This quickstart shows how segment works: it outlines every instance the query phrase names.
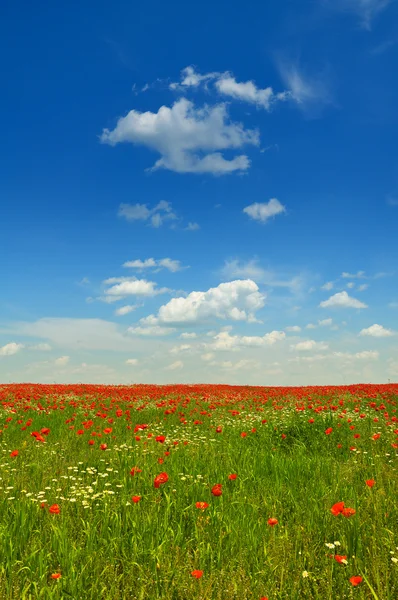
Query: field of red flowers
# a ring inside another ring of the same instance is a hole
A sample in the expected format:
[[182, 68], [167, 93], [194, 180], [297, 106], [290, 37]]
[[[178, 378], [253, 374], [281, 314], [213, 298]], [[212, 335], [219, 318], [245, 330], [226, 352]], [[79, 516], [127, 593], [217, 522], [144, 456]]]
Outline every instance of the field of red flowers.
[[398, 417], [397, 412], [398, 384], [286, 388], [246, 387], [203, 385], [150, 386], [40, 385], [0, 385], [0, 533], [0, 600], [56, 599], [93, 600], [161, 599], [168, 600], [244, 600], [361, 599], [398, 600]]

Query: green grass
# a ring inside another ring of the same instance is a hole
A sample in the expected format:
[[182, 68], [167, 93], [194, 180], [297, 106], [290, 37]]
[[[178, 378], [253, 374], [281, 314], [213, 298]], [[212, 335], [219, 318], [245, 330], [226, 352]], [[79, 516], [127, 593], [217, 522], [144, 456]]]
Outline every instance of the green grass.
[[[161, 599], [168, 600], [260, 600], [263, 596], [271, 600], [398, 599], [398, 550], [398, 483], [393, 428], [382, 419], [373, 423], [374, 412], [366, 407], [366, 418], [361, 419], [348, 404], [344, 420], [333, 411], [316, 414], [310, 410], [298, 412], [287, 405], [282, 412], [265, 403], [261, 414], [248, 405], [234, 417], [222, 405], [205, 416], [182, 409], [188, 424], [181, 424], [178, 412], [164, 417], [164, 409], [152, 404], [133, 414], [127, 430], [125, 418], [116, 418], [114, 407], [107, 414], [115, 419], [112, 424], [96, 416], [98, 409], [67, 405], [65, 409], [33, 414], [33, 425], [23, 432], [15, 420], [28, 418], [21, 410], [16, 416], [4, 407], [0, 413], [0, 423], [13, 416], [0, 437], [0, 600], [66, 599], [83, 600]], [[340, 500], [357, 511], [351, 518], [332, 515], [329, 508]], [[45, 443], [36, 442], [30, 431], [50, 427]], [[168, 473], [169, 481], [156, 490], [153, 485], [154, 477], [163, 471]], [[94, 419], [93, 427], [80, 436], [75, 433], [88, 418]], [[213, 497], [210, 490], [215, 483], [223, 484], [223, 496]], [[364, 578], [361, 584], [354, 588], [348, 579], [358, 574]], [[101, 431], [112, 426], [112, 433], [91, 438], [91, 431]], [[347, 555], [347, 565], [337, 563], [330, 555]], [[149, 428], [136, 434], [132, 431], [137, 423], [147, 423]], [[51, 514], [47, 508], [56, 502], [61, 508], [60, 514]], [[207, 501], [210, 507], [203, 511], [194, 507], [197, 501]], [[190, 573], [197, 568], [205, 572], [198, 581]], [[266, 524], [270, 516], [279, 520], [274, 528]], [[129, 474], [134, 465], [143, 470], [134, 477]], [[154, 440], [158, 434], [167, 436], [164, 445]], [[365, 479], [376, 479], [373, 489], [366, 486]], [[133, 494], [143, 497], [138, 504], [131, 503]], [[382, 433], [378, 441], [370, 438], [375, 431]], [[350, 430], [346, 417], [350, 417], [356, 430]], [[103, 441], [109, 445], [105, 452], [98, 447]], [[237, 473], [236, 481], [227, 480], [230, 473]], [[222, 425], [222, 434], [214, 433], [216, 425]], [[53, 572], [63, 575], [57, 580], [50, 579]], [[10, 457], [11, 450], [19, 449], [18, 457]], [[333, 427], [332, 435], [325, 435], [326, 427]], [[75, 413], [75, 422], [64, 424]], [[193, 425], [194, 419], [200, 419], [203, 424]], [[331, 549], [325, 544], [340, 543]], [[362, 436], [353, 440], [354, 432]]]

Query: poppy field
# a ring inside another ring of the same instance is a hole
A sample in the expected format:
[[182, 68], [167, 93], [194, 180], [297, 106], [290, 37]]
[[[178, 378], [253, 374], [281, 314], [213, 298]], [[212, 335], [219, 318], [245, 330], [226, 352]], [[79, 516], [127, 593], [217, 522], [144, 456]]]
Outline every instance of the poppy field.
[[287, 388], [243, 387], [220, 385], [122, 386], [14, 384], [0, 386], [0, 600], [66, 599], [81, 600], [205, 600], [398, 599], [398, 416], [397, 412], [398, 384]]

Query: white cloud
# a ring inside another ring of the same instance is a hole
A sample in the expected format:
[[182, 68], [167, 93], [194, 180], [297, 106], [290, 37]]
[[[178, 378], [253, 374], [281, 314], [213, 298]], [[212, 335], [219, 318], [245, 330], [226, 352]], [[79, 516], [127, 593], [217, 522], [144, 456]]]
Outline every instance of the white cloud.
[[68, 356], [62, 356], [54, 360], [55, 367], [56, 366], [61, 366], [61, 367], [65, 366], [69, 363], [70, 359], [70, 357]]
[[157, 270], [164, 268], [168, 269], [171, 272], [176, 272], [190, 267], [183, 267], [180, 261], [168, 258], [156, 260], [152, 258], [150, 258], [143, 261], [141, 259], [137, 259], [125, 262], [122, 267], [124, 267], [136, 269], [140, 271], [150, 268], [157, 268]]
[[136, 327], [129, 327], [127, 331], [133, 335], [144, 336], [165, 336], [175, 331], [175, 329], [167, 327], [163, 327], [156, 325], [151, 326], [147, 326], [143, 327], [140, 326]]
[[328, 349], [328, 344], [324, 342], [317, 342], [314, 340], [308, 340], [300, 342], [299, 342], [290, 346], [291, 350], [301, 351], [320, 350], [324, 350]]
[[357, 273], [353, 274], [352, 274], [348, 272], [343, 272], [341, 276], [342, 278], [355, 279], [355, 278], [358, 279], [365, 278], [365, 272], [363, 271], [358, 271]]
[[120, 278], [111, 278], [105, 281], [104, 284], [115, 283], [105, 291], [106, 298], [113, 297], [120, 299], [126, 296], [131, 295], [146, 297], [153, 296], [171, 291], [169, 289], [165, 288], [156, 289], [157, 284], [155, 282], [144, 280], [146, 279], [126, 278], [122, 277]]
[[270, 110], [272, 103], [279, 99], [284, 99], [284, 94], [275, 95], [272, 88], [268, 87], [263, 89], [258, 88], [253, 81], [242, 82], [238, 83], [231, 73], [224, 73], [220, 78], [215, 81], [215, 86], [219, 93], [233, 98], [239, 100], [245, 101], [249, 103], [254, 104], [258, 107]]
[[334, 10], [338, 10], [342, 12], [350, 12], [357, 15], [359, 18], [362, 26], [366, 29], [370, 30], [373, 19], [381, 12], [389, 6], [391, 0], [322, 0], [327, 6]]
[[37, 344], [30, 346], [29, 347], [30, 350], [39, 351], [51, 351], [52, 349], [52, 347], [47, 343], [41, 343]]
[[178, 336], [182, 339], [195, 339], [197, 336], [198, 335], [194, 332], [185, 332]]
[[265, 296], [259, 292], [256, 282], [249, 280], [238, 280], [220, 284], [217, 288], [210, 288], [207, 292], [193, 291], [186, 297], [173, 298], [166, 304], [160, 307], [157, 317], [150, 315], [139, 322], [145, 326], [172, 324], [195, 323], [202, 322], [212, 319], [229, 319], [235, 321], [244, 321], [255, 322], [254, 312], [263, 307], [265, 302]]
[[316, 329], [316, 325], [312, 323], [310, 323], [306, 325], [306, 329]]
[[356, 299], [349, 296], [346, 291], [344, 291], [335, 294], [325, 301], [321, 302], [319, 306], [323, 308], [332, 308], [336, 307], [345, 308], [367, 308], [367, 305]]
[[138, 363], [138, 359], [127, 359], [125, 362], [125, 364], [133, 366], [136, 366]]
[[209, 361], [213, 359], [215, 355], [211, 352], [209, 352], [201, 355], [201, 359], [205, 361]]
[[178, 346], [174, 346], [174, 347], [170, 349], [170, 353], [173, 354], [177, 354], [188, 350], [191, 349], [191, 345], [189, 344], [182, 344]]
[[130, 313], [135, 310], [136, 310], [137, 306], [138, 305], [126, 305], [122, 307], [121, 307], [116, 310], [115, 311], [115, 315], [119, 316], [123, 316]]
[[353, 289], [355, 287], [355, 283], [353, 282], [348, 282], [346, 286], [349, 289]]
[[326, 318], [328, 319], [318, 320], [319, 327], [320, 326], [331, 326], [333, 322], [332, 319], [333, 318]]
[[24, 345], [19, 343], [13, 342], [11, 342], [1, 347], [0, 348], [0, 356], [9, 356], [13, 355], [17, 353], [22, 349], [24, 348]]
[[367, 284], [362, 284], [357, 287], [357, 291], [366, 291], [364, 290], [368, 289], [369, 285]]
[[363, 360], [377, 360], [379, 357], [379, 352], [375, 351], [362, 351], [357, 353], [339, 352], [333, 352], [333, 356], [336, 358], [341, 358], [351, 360], [356, 360], [354, 359]]
[[251, 166], [247, 155], [240, 155], [228, 160], [224, 158], [220, 151], [240, 148], [246, 144], [259, 146], [259, 135], [257, 130], [247, 130], [239, 123], [228, 122], [227, 106], [223, 104], [196, 109], [193, 103], [183, 98], [173, 104], [171, 108], [163, 106], [155, 113], [132, 110], [124, 117], [120, 117], [114, 130], [104, 129], [100, 140], [113, 146], [124, 141], [138, 145], [144, 145], [160, 154], [161, 158], [157, 160], [151, 170], [163, 168], [181, 173], [210, 173], [217, 175], [246, 170]]
[[334, 283], [332, 281], [328, 281], [330, 282], [327, 282], [322, 286], [321, 287], [322, 290], [330, 291], [334, 287]]
[[268, 203], [254, 203], [244, 208], [243, 212], [253, 219], [264, 223], [271, 218], [279, 214], [286, 212], [286, 208], [275, 198], [271, 198]]
[[286, 335], [283, 331], [273, 331], [262, 336], [246, 336], [232, 335], [227, 331], [222, 331], [214, 336], [214, 342], [205, 345], [212, 350], [217, 351], [223, 351], [236, 350], [241, 347], [260, 347], [273, 345], [277, 342], [285, 339]]
[[286, 86], [289, 90], [289, 95], [305, 113], [310, 114], [318, 113], [322, 107], [332, 103], [332, 98], [329, 84], [325, 75], [320, 73], [317, 77], [305, 75], [296, 64], [279, 61], [278, 66], [281, 78]]
[[398, 308], [398, 302], [390, 302], [388, 305], [388, 307], [394, 309]]
[[188, 224], [185, 228], [186, 231], [195, 231], [200, 229], [200, 227], [198, 223], [194, 222], [188, 222]]
[[291, 332], [299, 332], [301, 331], [301, 327], [299, 326], [289, 326], [285, 328], [286, 331]]
[[284, 275], [282, 276], [278, 275], [271, 271], [264, 269], [257, 264], [257, 260], [252, 259], [245, 263], [235, 259], [226, 261], [221, 271], [223, 278], [231, 279], [234, 278], [247, 278], [274, 288], [287, 288], [290, 292], [298, 294], [302, 289], [304, 284], [304, 280], [303, 276], [297, 276], [289, 278]]
[[[99, 319], [48, 318], [44, 318], [34, 322], [22, 322], [11, 324], [11, 330], [19, 335], [29, 336], [50, 341], [55, 346], [77, 350], [90, 350], [131, 351], [136, 349], [136, 342], [123, 330], [115, 323]], [[144, 344], [140, 343], [140, 349]]]
[[363, 336], [382, 337], [389, 337], [394, 335], [394, 332], [392, 330], [384, 328], [383, 326], [376, 324], [374, 324], [368, 328], [365, 328], [361, 330], [359, 335]]
[[181, 71], [181, 82], [169, 84], [171, 89], [180, 91], [187, 88], [197, 88], [203, 84], [208, 91], [208, 82], [213, 81], [215, 88], [220, 94], [236, 100], [240, 100], [253, 104], [259, 108], [270, 109], [275, 102], [285, 100], [290, 97], [290, 92], [283, 92], [275, 94], [272, 88], [268, 87], [261, 89], [252, 81], [238, 82], [232, 73], [227, 71], [222, 73], [218, 72], [213, 72], [202, 75], [197, 72], [193, 66], [188, 66]]
[[182, 368], [183, 368], [184, 364], [182, 361], [179, 360], [165, 367], [165, 370], [169, 370], [171, 371], [178, 370]]
[[179, 219], [173, 211], [170, 203], [162, 200], [156, 205], [153, 208], [149, 209], [146, 204], [120, 204], [118, 211], [118, 216], [124, 218], [129, 221], [146, 221], [151, 226], [155, 228], [159, 228], [167, 221], [174, 221]]
[[176, 89], [180, 89], [180, 87], [198, 87], [202, 82], [206, 82], [213, 79], [219, 75], [218, 73], [210, 73], [203, 75], [201, 75], [194, 70], [196, 69], [192, 66], [189, 66], [181, 70], [181, 83], [171, 83], [169, 87], [174, 90]]

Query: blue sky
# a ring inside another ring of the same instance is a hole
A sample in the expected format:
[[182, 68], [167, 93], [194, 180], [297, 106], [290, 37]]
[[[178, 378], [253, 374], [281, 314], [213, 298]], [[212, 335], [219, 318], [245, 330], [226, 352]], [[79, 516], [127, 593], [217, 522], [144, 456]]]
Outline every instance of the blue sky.
[[268, 385], [336, 384], [398, 380], [398, 153], [398, 82], [398, 3], [393, 0], [273, 0], [263, 3], [201, 2], [200, 9], [185, 3], [80, 2], [61, 6], [50, 3], [5, 3], [0, 21], [0, 60], [3, 76], [0, 198], [1, 207], [0, 374], [0, 381], [131, 383], [199, 382]]

